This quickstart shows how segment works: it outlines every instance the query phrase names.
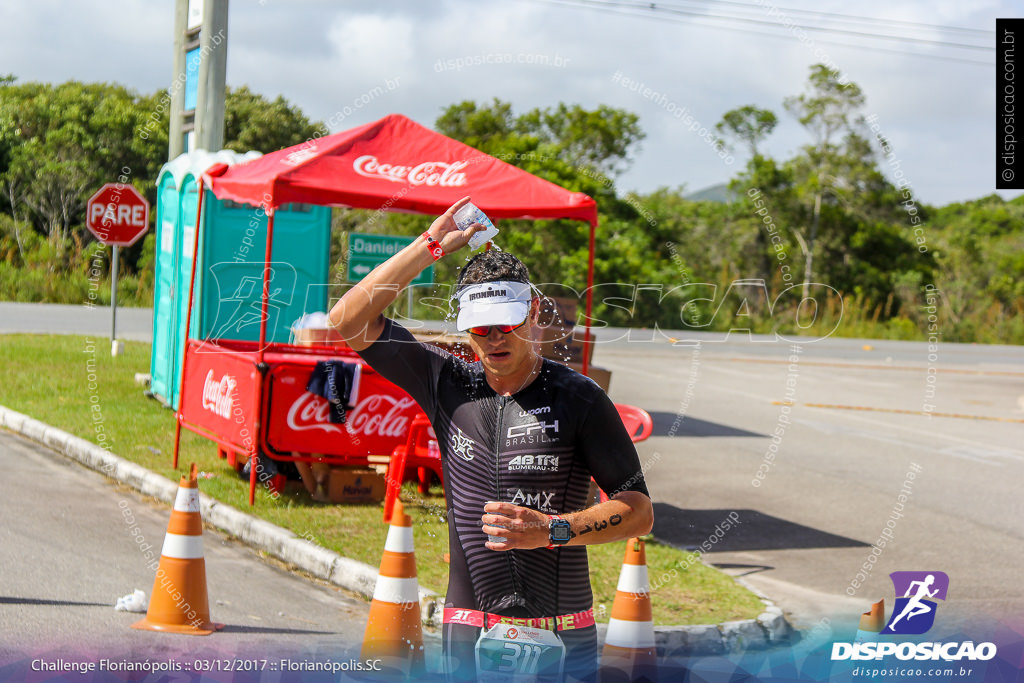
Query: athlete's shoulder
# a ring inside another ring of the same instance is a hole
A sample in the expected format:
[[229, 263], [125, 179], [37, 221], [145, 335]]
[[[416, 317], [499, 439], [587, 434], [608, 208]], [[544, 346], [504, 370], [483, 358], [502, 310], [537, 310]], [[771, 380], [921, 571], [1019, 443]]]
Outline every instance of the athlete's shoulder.
[[603, 391], [594, 380], [561, 363], [548, 359], [544, 359], [543, 371], [546, 375], [546, 379], [556, 388], [560, 390], [576, 392], [582, 398], [592, 398], [595, 394]]

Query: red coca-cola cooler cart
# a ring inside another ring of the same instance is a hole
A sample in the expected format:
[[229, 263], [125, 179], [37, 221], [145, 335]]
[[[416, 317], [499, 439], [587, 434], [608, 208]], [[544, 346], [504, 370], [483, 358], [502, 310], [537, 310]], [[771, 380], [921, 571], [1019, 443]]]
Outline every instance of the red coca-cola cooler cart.
[[[258, 462], [260, 457], [307, 462], [321, 460], [333, 464], [367, 464], [370, 456], [388, 455], [431, 434], [424, 415], [409, 396], [368, 367], [350, 349], [325, 346], [304, 347], [266, 342], [275, 209], [287, 204], [310, 204], [438, 215], [467, 194], [492, 218], [573, 219], [589, 222], [590, 236], [584, 343], [590, 345], [596, 203], [585, 194], [572, 192], [424, 127], [401, 115], [391, 115], [369, 124], [297, 145], [230, 167], [222, 164], [209, 168], [200, 180], [219, 198], [264, 208], [268, 216], [259, 342], [188, 339], [185, 350], [173, 462], [177, 466], [181, 427], [213, 440], [228, 455]], [[327, 400], [305, 390], [314, 367], [321, 359], [360, 364], [355, 404], [343, 425], [330, 422]], [[250, 466], [250, 505], [254, 502], [259, 466]], [[195, 275], [194, 261], [186, 330], [190, 329]], [[583, 353], [583, 374], [587, 374], [588, 352]], [[197, 212], [202, 216], [202, 186]]]
[[[313, 458], [337, 464], [368, 464], [367, 456], [390, 453], [405, 440], [412, 420], [420, 411], [411, 397], [367, 366], [350, 350], [275, 344], [262, 355], [266, 370], [262, 390], [256, 390], [260, 372], [254, 361], [257, 350], [256, 342], [221, 340], [217, 342], [190, 340], [183, 407], [183, 425], [217, 443], [233, 463], [239, 454], [245, 459], [256, 444], [261, 452], [275, 459], [294, 460], [302, 458], [299, 454], [316, 454]], [[360, 365], [359, 382], [344, 424], [331, 422], [327, 399], [305, 390], [316, 362], [326, 359]], [[258, 413], [253, 402], [257, 396], [263, 396]]]

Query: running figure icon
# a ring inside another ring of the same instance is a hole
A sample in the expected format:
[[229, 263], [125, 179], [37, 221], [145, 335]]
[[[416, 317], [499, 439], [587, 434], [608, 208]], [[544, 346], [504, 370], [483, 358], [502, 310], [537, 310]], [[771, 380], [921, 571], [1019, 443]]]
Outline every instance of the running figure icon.
[[921, 571], [917, 572], [901, 571], [890, 574], [897, 596], [892, 617], [882, 633], [907, 635], [922, 634], [928, 631], [933, 625], [938, 605], [937, 601], [946, 600], [949, 584], [948, 575], [940, 571]]
[[[928, 574], [926, 578], [922, 581], [915, 581], [911, 583], [903, 597], [910, 599], [900, 614], [893, 619], [889, 626], [894, 631], [896, 625], [902, 618], [906, 617], [908, 621], [915, 616], [927, 613], [932, 611], [933, 607], [929, 604], [921, 601], [925, 597], [933, 597], [939, 592], [938, 588], [931, 591], [927, 589], [934, 583], [935, 579], [934, 574]], [[916, 593], [912, 596], [911, 594], [917, 586]]]

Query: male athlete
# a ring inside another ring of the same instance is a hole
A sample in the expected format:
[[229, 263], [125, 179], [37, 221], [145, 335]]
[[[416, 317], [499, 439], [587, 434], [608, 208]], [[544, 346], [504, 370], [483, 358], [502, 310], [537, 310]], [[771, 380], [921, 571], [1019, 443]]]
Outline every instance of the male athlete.
[[[586, 544], [605, 543], [650, 533], [653, 521], [652, 507], [635, 449], [610, 399], [592, 380], [537, 354], [531, 336], [539, 308], [525, 266], [509, 253], [491, 249], [475, 256], [462, 269], [457, 280], [458, 330], [469, 332], [469, 344], [480, 360], [471, 364], [431, 346], [420, 344], [403, 327], [381, 315], [403, 287], [436, 259], [461, 249], [482, 225], [459, 230], [452, 217], [470, 198], [456, 202], [421, 236], [354, 286], [333, 308], [329, 318], [349, 343], [376, 371], [408, 392], [425, 411], [435, 430], [443, 462], [450, 545], [450, 573], [444, 620], [444, 654], [453, 680], [476, 680], [474, 650], [478, 636], [502, 616], [519, 618], [517, 623], [554, 629], [566, 648], [565, 673], [570, 680], [594, 680], [597, 652]], [[605, 502], [586, 508], [590, 477], [611, 497]]]

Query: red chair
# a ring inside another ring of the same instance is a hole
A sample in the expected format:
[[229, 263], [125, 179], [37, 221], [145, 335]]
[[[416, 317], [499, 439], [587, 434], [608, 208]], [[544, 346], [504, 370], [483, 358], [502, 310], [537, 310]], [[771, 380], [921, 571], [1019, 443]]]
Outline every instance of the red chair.
[[387, 470], [384, 521], [389, 523], [394, 502], [397, 498], [402, 482], [406, 480], [408, 470], [415, 469], [415, 478], [418, 482], [418, 490], [425, 495], [435, 474], [444, 486], [443, 470], [440, 455], [431, 425], [426, 416], [421, 413], [415, 416], [411, 424], [405, 444], [396, 447], [391, 455]]
[[626, 404], [615, 404], [615, 407], [632, 441], [636, 443], [646, 440], [651, 434], [653, 430], [653, 422], [649, 413], [638, 407]]

